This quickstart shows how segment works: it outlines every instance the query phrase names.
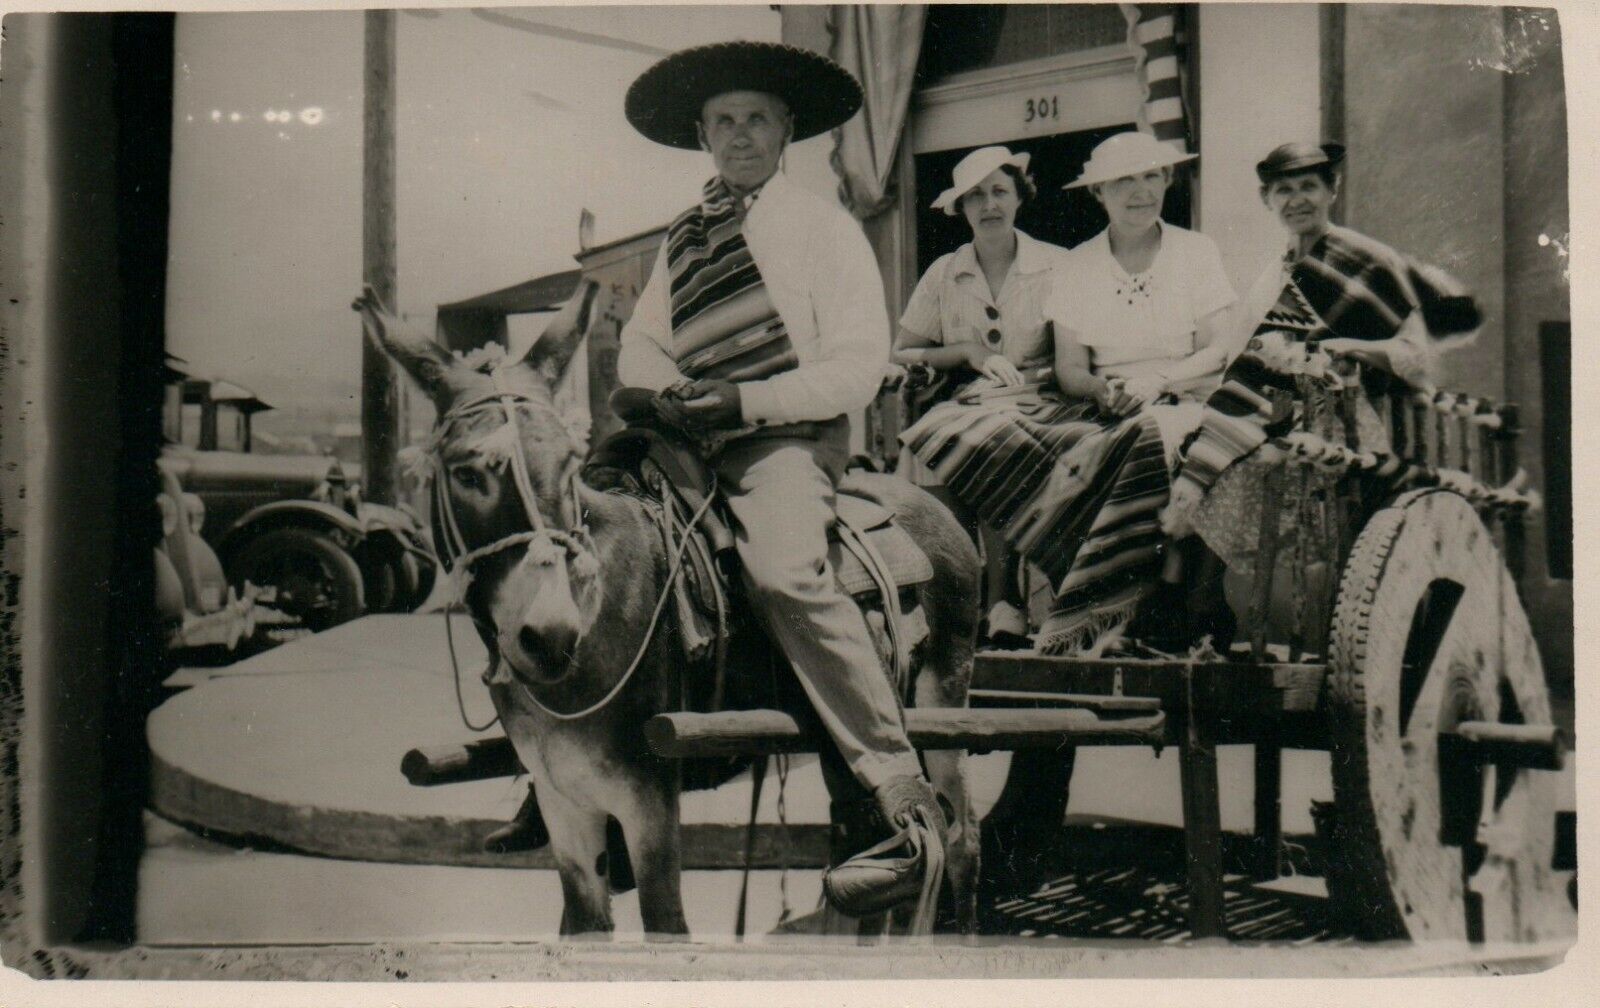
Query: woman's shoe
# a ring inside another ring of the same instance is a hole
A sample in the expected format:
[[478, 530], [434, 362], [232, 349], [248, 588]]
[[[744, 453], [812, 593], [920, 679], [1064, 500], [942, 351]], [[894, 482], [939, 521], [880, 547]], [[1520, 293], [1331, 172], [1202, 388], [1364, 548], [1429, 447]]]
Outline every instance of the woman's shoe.
[[1026, 650], [1034, 645], [1029, 635], [1026, 617], [1019, 607], [1009, 602], [1001, 601], [992, 606], [985, 620], [986, 630], [985, 641], [988, 647], [999, 650]]

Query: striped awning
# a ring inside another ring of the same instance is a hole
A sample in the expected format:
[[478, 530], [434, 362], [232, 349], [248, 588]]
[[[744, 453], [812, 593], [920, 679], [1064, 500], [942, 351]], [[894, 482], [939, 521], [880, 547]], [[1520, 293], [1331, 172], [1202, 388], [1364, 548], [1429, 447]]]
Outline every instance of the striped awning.
[[1193, 153], [1189, 143], [1189, 128], [1182, 97], [1179, 57], [1184, 5], [1171, 3], [1143, 4], [1119, 4], [1128, 23], [1128, 44], [1136, 60], [1136, 76], [1144, 97], [1136, 117], [1139, 128], [1185, 153]]

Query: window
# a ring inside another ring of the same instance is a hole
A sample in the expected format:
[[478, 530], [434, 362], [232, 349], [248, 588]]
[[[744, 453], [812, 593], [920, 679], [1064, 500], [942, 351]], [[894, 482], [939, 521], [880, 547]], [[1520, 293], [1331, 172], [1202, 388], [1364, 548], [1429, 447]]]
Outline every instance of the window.
[[1127, 25], [1119, 5], [1112, 4], [944, 5], [929, 7], [925, 26], [923, 50], [918, 71], [918, 87], [934, 84], [951, 74], [1121, 43], [1127, 36]]

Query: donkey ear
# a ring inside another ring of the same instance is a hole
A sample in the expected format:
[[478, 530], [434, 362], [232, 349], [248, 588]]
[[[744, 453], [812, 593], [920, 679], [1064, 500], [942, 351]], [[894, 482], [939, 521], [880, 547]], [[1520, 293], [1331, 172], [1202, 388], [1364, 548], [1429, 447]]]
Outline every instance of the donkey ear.
[[574, 294], [551, 320], [542, 334], [523, 358], [523, 363], [553, 387], [562, 377], [593, 320], [600, 284], [592, 279], [585, 279]]
[[369, 284], [351, 306], [361, 315], [365, 336], [404, 369], [430, 398], [443, 409], [462, 387], [464, 376], [458, 363], [450, 353], [430, 338], [408, 330], [402, 322], [391, 313]]

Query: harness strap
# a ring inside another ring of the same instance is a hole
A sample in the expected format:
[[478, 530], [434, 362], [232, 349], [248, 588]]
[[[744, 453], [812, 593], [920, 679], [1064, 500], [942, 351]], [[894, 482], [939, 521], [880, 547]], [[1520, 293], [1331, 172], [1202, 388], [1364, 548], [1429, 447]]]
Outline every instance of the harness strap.
[[898, 695], [910, 684], [906, 681], [909, 660], [902, 630], [898, 590], [887, 563], [866, 535], [842, 519], [835, 523], [840, 543], [855, 555], [878, 587], [882, 599], [887, 633], [890, 645], [890, 677]]
[[753, 861], [759, 808], [769, 757], [764, 754], [755, 757], [751, 765], [752, 781], [752, 794], [744, 846], [744, 857], [734, 934], [736, 941], [742, 942], [745, 934], [748, 890]]

